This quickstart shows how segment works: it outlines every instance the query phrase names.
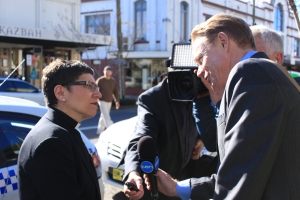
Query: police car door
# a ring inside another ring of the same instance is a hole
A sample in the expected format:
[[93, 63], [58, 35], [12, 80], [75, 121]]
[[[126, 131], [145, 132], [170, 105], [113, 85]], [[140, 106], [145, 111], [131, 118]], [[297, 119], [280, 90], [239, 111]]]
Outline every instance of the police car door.
[[17, 162], [20, 148], [24, 140], [28, 133], [37, 122], [39, 119], [39, 117], [17, 113], [11, 112], [4, 112], [0, 111], [0, 200], [15, 200], [19, 199], [18, 187], [17, 178]]

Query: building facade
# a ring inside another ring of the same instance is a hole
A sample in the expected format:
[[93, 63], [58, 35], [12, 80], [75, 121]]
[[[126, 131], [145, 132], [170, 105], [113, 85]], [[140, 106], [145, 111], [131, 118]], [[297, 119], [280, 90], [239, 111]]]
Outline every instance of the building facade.
[[[223, 1], [217, 0], [120, 0], [121, 19], [122, 39], [122, 50], [118, 50], [116, 41], [115, 46], [100, 47], [84, 52], [83, 59], [95, 68], [100, 77], [105, 65], [112, 65], [115, 70], [115, 79], [120, 80], [120, 87], [123, 87], [125, 95], [137, 95], [155, 84], [158, 76], [162, 73], [168, 71], [163, 62], [171, 56], [173, 43], [188, 42], [190, 33], [193, 27], [197, 24], [205, 21], [213, 15], [220, 13], [231, 13], [242, 18], [250, 25], [256, 24], [263, 25], [278, 31], [281, 35], [284, 42], [284, 64], [287, 68], [295, 70], [300, 70], [300, 42], [297, 27], [293, 15], [290, 11], [286, 0], [225, 0]], [[117, 0], [82, 0], [81, 11], [81, 20], [83, 25], [82, 33], [110, 35], [118, 39], [117, 26], [118, 22], [117, 17]], [[253, 10], [253, 2], [255, 6]]]
[[111, 45], [107, 39], [111, 36], [106, 36], [90, 34], [82, 34], [81, 29], [80, 18], [81, 0], [28, 0], [24, 1], [16, 0], [0, 0], [0, 77], [7, 77], [19, 64], [20, 66], [16, 71], [15, 76], [31, 83], [40, 88], [41, 82], [42, 69], [52, 61], [57, 58], [66, 59], [81, 59], [81, 53], [88, 48], [104, 45]]

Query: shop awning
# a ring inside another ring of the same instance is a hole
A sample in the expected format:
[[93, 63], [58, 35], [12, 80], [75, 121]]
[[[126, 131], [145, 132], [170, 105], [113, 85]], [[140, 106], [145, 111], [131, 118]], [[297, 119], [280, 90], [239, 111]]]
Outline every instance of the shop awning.
[[58, 47], [81, 48], [88, 48], [100, 46], [106, 46], [114, 44], [114, 38], [111, 36], [102, 35], [86, 34], [79, 33], [74, 31], [52, 30], [43, 29], [27, 28], [10, 26], [0, 25], [0, 42], [7, 43], [20, 44], [33, 45], [37, 45], [45, 47]]

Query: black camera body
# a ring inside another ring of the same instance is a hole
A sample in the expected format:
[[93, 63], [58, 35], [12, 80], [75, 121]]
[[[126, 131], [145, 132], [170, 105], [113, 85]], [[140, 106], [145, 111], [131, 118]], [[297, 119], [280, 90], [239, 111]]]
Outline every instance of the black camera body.
[[196, 63], [193, 61], [193, 57], [191, 43], [174, 43], [173, 46], [171, 59], [165, 61], [165, 67], [169, 67], [174, 69], [174, 71], [169, 71], [168, 76], [169, 94], [171, 99], [177, 101], [192, 101], [197, 98], [197, 95], [208, 91], [208, 90], [204, 85], [201, 80], [193, 71], [198, 68]]

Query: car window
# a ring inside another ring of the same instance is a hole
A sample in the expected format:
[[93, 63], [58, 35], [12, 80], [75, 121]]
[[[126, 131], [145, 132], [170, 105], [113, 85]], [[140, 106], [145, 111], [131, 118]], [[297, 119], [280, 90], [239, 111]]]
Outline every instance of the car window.
[[31, 93], [37, 93], [38, 91], [38, 89], [31, 85], [25, 82], [14, 81], [15, 89], [16, 87], [16, 92]]
[[37, 122], [38, 122], [39, 118], [34, 116], [24, 114], [16, 113], [0, 112], [0, 147], [2, 152], [1, 152], [7, 163], [10, 165], [16, 164], [19, 153], [20, 148], [23, 142], [23, 141], [28, 133]]
[[[8, 80], [3, 83], [3, 85], [1, 85], [0, 90], [0, 92], [15, 92], [15, 90], [14, 86], [11, 81]], [[4, 81], [0, 81], [1, 84], [2, 82]]]

